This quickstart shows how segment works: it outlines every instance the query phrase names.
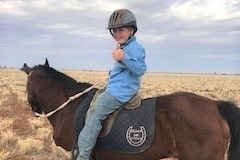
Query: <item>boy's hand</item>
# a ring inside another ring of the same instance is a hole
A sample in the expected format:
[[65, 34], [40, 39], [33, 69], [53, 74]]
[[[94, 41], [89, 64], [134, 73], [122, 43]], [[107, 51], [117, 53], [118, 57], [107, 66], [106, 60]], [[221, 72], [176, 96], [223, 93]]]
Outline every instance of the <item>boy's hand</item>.
[[120, 45], [117, 45], [117, 47], [114, 51], [113, 49], [112, 55], [114, 60], [121, 61], [123, 59], [124, 53], [122, 49], [121, 50]]

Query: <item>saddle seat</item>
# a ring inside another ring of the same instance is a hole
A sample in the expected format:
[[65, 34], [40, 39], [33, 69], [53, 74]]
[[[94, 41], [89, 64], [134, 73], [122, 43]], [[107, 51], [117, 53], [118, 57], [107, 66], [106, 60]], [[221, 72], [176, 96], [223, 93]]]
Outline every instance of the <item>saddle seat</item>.
[[[116, 117], [120, 110], [121, 111], [123, 108], [128, 109], [135, 109], [141, 105], [141, 97], [139, 92], [137, 92], [129, 101], [124, 104], [117, 110], [108, 116], [106, 120], [104, 120], [102, 125], [102, 129], [99, 135], [99, 137], [104, 137], [108, 135], [111, 129]], [[96, 99], [104, 90], [102, 89], [100, 90], [98, 90], [95, 94], [90, 104], [90, 109], [93, 105], [92, 104], [94, 103]]]

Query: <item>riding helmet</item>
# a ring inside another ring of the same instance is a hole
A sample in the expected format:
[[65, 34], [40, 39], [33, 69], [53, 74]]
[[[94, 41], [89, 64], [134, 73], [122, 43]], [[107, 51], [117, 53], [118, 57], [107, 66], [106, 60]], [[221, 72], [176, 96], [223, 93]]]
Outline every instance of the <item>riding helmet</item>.
[[133, 27], [134, 29], [134, 34], [136, 33], [137, 29], [137, 24], [135, 16], [130, 10], [126, 9], [121, 9], [114, 11], [111, 15], [109, 19], [108, 25], [107, 29], [111, 30], [112, 29], [123, 27]]

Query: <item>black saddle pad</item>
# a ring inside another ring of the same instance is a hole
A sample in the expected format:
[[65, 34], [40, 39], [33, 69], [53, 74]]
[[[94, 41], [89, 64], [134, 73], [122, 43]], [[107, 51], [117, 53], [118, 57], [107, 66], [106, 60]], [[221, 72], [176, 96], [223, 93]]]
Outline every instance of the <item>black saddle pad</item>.
[[93, 89], [89, 91], [86, 95], [84, 99], [78, 106], [76, 113], [74, 115], [73, 119], [73, 123], [74, 129], [77, 135], [79, 134], [83, 127], [85, 123], [85, 118], [87, 111], [89, 108], [90, 102], [92, 101], [93, 97], [98, 89], [94, 88]]
[[156, 98], [152, 98], [148, 99], [144, 99], [142, 102], [141, 106], [135, 109], [130, 110], [128, 109], [123, 109], [119, 112], [117, 116], [110, 132], [107, 136], [102, 138], [98, 138], [97, 144], [96, 144], [99, 148], [116, 152], [133, 153], [139, 153], [145, 151], [151, 144], [154, 137], [155, 127], [155, 106]]

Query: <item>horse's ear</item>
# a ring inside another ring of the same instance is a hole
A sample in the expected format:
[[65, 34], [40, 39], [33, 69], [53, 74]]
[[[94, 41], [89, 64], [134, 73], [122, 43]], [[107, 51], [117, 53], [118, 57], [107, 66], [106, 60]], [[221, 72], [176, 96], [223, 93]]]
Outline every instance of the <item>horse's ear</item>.
[[49, 67], [49, 63], [47, 58], [46, 58], [44, 66]]
[[25, 72], [27, 74], [29, 74], [32, 70], [31, 66], [30, 68], [25, 62], [22, 68], [19, 69]]

